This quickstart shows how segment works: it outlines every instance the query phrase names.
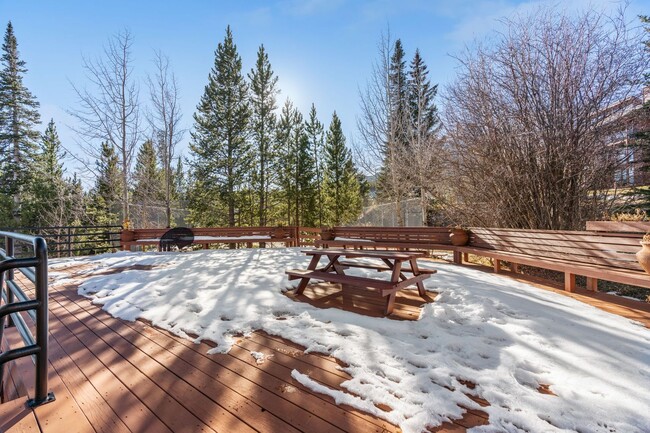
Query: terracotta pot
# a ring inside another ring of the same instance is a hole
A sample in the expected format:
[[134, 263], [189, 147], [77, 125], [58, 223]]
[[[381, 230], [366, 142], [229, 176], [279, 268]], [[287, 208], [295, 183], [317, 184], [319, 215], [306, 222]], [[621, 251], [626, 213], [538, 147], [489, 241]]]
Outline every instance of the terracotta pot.
[[322, 230], [321, 228], [321, 240], [333, 240], [334, 238], [332, 229], [327, 228], [323, 228]]
[[287, 237], [287, 233], [285, 229], [281, 227], [278, 227], [274, 229], [273, 236], [275, 238], [285, 238]]
[[650, 242], [645, 241], [641, 241], [642, 249], [637, 252], [636, 255], [638, 261], [641, 266], [646, 272], [646, 273], [650, 274]]
[[124, 228], [121, 232], [120, 237], [121, 241], [125, 242], [129, 242], [134, 240], [135, 235], [134, 231], [130, 230], [126, 230]]
[[469, 240], [469, 234], [466, 230], [462, 229], [452, 229], [450, 236], [451, 244], [455, 246], [462, 246], [467, 244]]

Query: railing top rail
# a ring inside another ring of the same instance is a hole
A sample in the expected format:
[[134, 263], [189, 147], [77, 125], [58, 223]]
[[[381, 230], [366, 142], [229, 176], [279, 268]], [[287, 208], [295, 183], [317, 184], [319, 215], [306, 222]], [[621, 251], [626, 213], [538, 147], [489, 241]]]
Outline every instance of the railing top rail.
[[0, 227], [0, 231], [9, 231], [18, 230], [16, 231], [25, 230], [36, 230], [59, 229], [89, 229], [112, 228], [122, 228], [122, 225], [98, 225], [94, 226], [36, 226], [14, 227]]
[[24, 242], [34, 244], [32, 245], [36, 246], [38, 238], [42, 240], [42, 237], [13, 232], [5, 231], [0, 231], [0, 237], [5, 237]]

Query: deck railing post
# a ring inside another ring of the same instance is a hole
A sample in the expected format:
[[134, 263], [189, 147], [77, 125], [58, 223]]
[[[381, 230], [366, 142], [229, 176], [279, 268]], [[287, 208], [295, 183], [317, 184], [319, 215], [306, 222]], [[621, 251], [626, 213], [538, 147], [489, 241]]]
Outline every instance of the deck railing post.
[[71, 234], [71, 227], [68, 227], [67, 230], [67, 247], [68, 257], [72, 257], [72, 253]]
[[34, 243], [35, 255], [38, 263], [35, 269], [35, 289], [36, 297], [40, 304], [36, 312], [36, 343], [39, 347], [39, 351], [36, 356], [35, 397], [28, 401], [29, 406], [36, 406], [54, 400], [53, 392], [48, 394], [48, 347], [49, 325], [48, 290], [48, 270], [47, 247], [45, 240], [42, 238], [36, 238]]
[[[6, 270], [5, 281], [5, 287], [7, 287], [7, 304], [10, 304], [14, 302], [14, 294], [10, 288], [10, 281], [13, 281], [14, 277], [14, 269]], [[10, 237], [5, 237], [6, 254], [9, 259], [14, 256], [15, 249], [14, 248], [14, 239]], [[7, 327], [11, 327], [14, 326], [13, 320], [11, 314], [7, 318]]]

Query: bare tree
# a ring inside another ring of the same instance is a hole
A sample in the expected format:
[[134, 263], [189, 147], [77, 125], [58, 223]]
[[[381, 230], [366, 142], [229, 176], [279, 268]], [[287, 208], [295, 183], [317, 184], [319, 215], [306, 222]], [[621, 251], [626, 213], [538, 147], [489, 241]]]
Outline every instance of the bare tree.
[[541, 9], [533, 14], [506, 20], [506, 31], [498, 35], [491, 45], [480, 45], [461, 56], [458, 79], [447, 88], [444, 124], [450, 147], [452, 172], [447, 184], [452, 193], [450, 202], [457, 217], [467, 223], [491, 226], [550, 229], [579, 229], [585, 219], [598, 216], [612, 201], [615, 195], [605, 190], [612, 185], [617, 149], [610, 145], [608, 126], [620, 116], [626, 105], [617, 103], [638, 90], [645, 62], [639, 32], [627, 27], [622, 10], [613, 16], [593, 10], [570, 16], [553, 9]]
[[172, 205], [175, 200], [174, 182], [175, 168], [173, 164], [176, 157], [175, 152], [177, 145], [181, 140], [185, 131], [179, 127], [182, 116], [179, 101], [179, 91], [175, 75], [170, 69], [169, 59], [160, 52], [156, 52], [154, 57], [155, 73], [153, 77], [149, 76], [148, 80], [152, 110], [149, 114], [148, 118], [162, 168], [162, 176], [167, 227], [171, 227], [171, 215]]
[[103, 140], [115, 148], [118, 155], [123, 188], [122, 200], [122, 218], [129, 219], [129, 189], [130, 171], [134, 153], [141, 135], [139, 93], [139, 87], [133, 76], [131, 53], [133, 37], [127, 29], [110, 38], [103, 51], [103, 58], [95, 60], [83, 58], [83, 65], [87, 78], [95, 89], [80, 88], [73, 84], [74, 89], [79, 99], [79, 107], [69, 113], [77, 119], [78, 125], [74, 128], [83, 141], [82, 146], [87, 154], [94, 159], [98, 159], [101, 149], [99, 145]]

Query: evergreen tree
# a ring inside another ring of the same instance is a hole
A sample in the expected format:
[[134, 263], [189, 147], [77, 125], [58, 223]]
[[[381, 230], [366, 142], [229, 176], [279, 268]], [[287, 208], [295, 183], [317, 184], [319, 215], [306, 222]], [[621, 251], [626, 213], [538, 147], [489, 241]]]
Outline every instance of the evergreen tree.
[[315, 105], [312, 103], [308, 119], [305, 123], [305, 131], [313, 160], [314, 170], [314, 186], [315, 192], [314, 199], [317, 219], [316, 217], [315, 223], [320, 227], [323, 223], [324, 216], [323, 179], [324, 170], [322, 157], [324, 142], [324, 129], [322, 123], [318, 120]]
[[410, 120], [410, 133], [416, 136], [416, 140], [426, 140], [427, 137], [436, 133], [439, 128], [440, 123], [437, 106], [435, 104], [434, 99], [437, 93], [437, 85], [432, 86], [428, 77], [428, 71], [427, 67], [417, 48], [414, 57], [410, 65], [409, 74], [407, 84], [408, 107]]
[[291, 219], [294, 214], [293, 209], [294, 198], [296, 194], [292, 169], [295, 164], [295, 147], [292, 139], [294, 130], [300, 122], [300, 114], [293, 106], [292, 102], [287, 98], [282, 108], [276, 130], [276, 137], [278, 157], [276, 161], [275, 170], [277, 174], [277, 183], [281, 193], [285, 218], [284, 223], [291, 226]]
[[431, 181], [431, 173], [439, 171], [440, 156], [442, 149], [438, 148], [441, 142], [436, 138], [440, 128], [440, 121], [434, 99], [437, 93], [437, 85], [432, 86], [428, 77], [428, 70], [417, 49], [410, 65], [408, 83], [409, 135], [409, 152], [417, 156], [410, 168], [409, 185], [412, 192], [419, 196], [422, 216], [422, 224], [427, 225], [428, 220], [427, 216], [430, 209], [429, 204], [436, 194], [434, 190], [436, 183]]
[[276, 123], [276, 95], [280, 92], [276, 89], [278, 78], [274, 74], [263, 45], [258, 49], [257, 61], [255, 66], [248, 75], [250, 81], [252, 114], [251, 123], [251, 137], [254, 144], [255, 166], [253, 180], [253, 186], [258, 198], [258, 220], [260, 226], [266, 226], [268, 221], [269, 193], [273, 181], [272, 170], [276, 156], [274, 150], [274, 139]]
[[156, 222], [152, 219], [151, 206], [160, 205], [165, 197], [163, 185], [163, 173], [157, 163], [157, 157], [155, 148], [152, 140], [146, 140], [142, 145], [138, 153], [135, 167], [133, 175], [134, 184], [132, 195], [134, 202], [139, 208], [139, 216], [138, 227], [152, 227]]
[[406, 69], [405, 53], [402, 46], [401, 40], [397, 39], [395, 43], [393, 52], [389, 68], [390, 118], [391, 137], [394, 142], [388, 144], [395, 146], [406, 146], [407, 142], [409, 111], [408, 108], [408, 83]]
[[308, 138], [305, 132], [302, 115], [293, 105], [288, 98], [282, 109], [277, 129], [277, 138], [279, 153], [278, 163], [279, 182], [285, 206], [286, 225], [298, 225], [315, 224], [315, 205], [313, 188], [314, 176], [314, 162], [310, 147]]
[[22, 218], [22, 225], [29, 226], [62, 226], [68, 224], [69, 199], [70, 185], [64, 178], [63, 160], [65, 153], [62, 148], [53, 118], [48, 124], [40, 143], [40, 151], [36, 154], [29, 189], [30, 193], [24, 204]]
[[345, 139], [342, 129], [340, 120], [334, 111], [330, 126], [326, 136], [324, 151], [326, 168], [325, 177], [326, 215], [329, 225], [339, 225], [352, 222], [360, 215], [362, 208], [362, 199], [357, 171], [352, 160], [351, 152], [345, 145]]
[[399, 226], [404, 225], [403, 214], [403, 201], [409, 193], [410, 172], [407, 168], [409, 163], [408, 159], [409, 131], [408, 88], [405, 61], [405, 55], [402, 45], [401, 40], [397, 39], [392, 50], [386, 70], [387, 80], [385, 89], [386, 93], [385, 103], [387, 107], [385, 126], [385, 144], [383, 148], [383, 163], [379, 173], [377, 182], [379, 195], [394, 202]]
[[17, 221], [20, 211], [24, 184], [26, 185], [37, 148], [37, 141], [41, 136], [34, 127], [41, 122], [38, 110], [39, 104], [31, 93], [23, 84], [23, 76], [27, 71], [24, 61], [20, 59], [17, 43], [11, 22], [9, 22], [6, 30], [2, 47], [0, 78], [0, 193], [12, 197], [12, 213]]
[[[228, 25], [223, 43], [219, 43], [215, 55], [215, 61], [202, 97], [194, 116], [194, 129], [190, 146], [193, 157], [191, 161], [194, 179], [200, 179], [202, 189], [201, 198], [213, 201], [219, 197], [226, 203], [228, 211], [226, 223], [230, 226], [235, 226], [235, 212], [237, 205], [238, 190], [245, 182], [251, 167], [251, 157], [250, 146], [247, 142], [247, 131], [250, 114], [248, 99], [248, 87], [241, 72], [242, 63], [233, 40], [231, 31]], [[196, 199], [191, 202], [197, 204]], [[194, 192], [199, 191], [193, 187]]]
[[101, 154], [99, 159], [96, 163], [97, 173], [96, 183], [90, 194], [90, 200], [88, 212], [89, 222], [97, 225], [120, 224], [121, 199], [123, 189], [122, 176], [119, 164], [119, 160], [114, 147], [105, 142], [101, 145]]

